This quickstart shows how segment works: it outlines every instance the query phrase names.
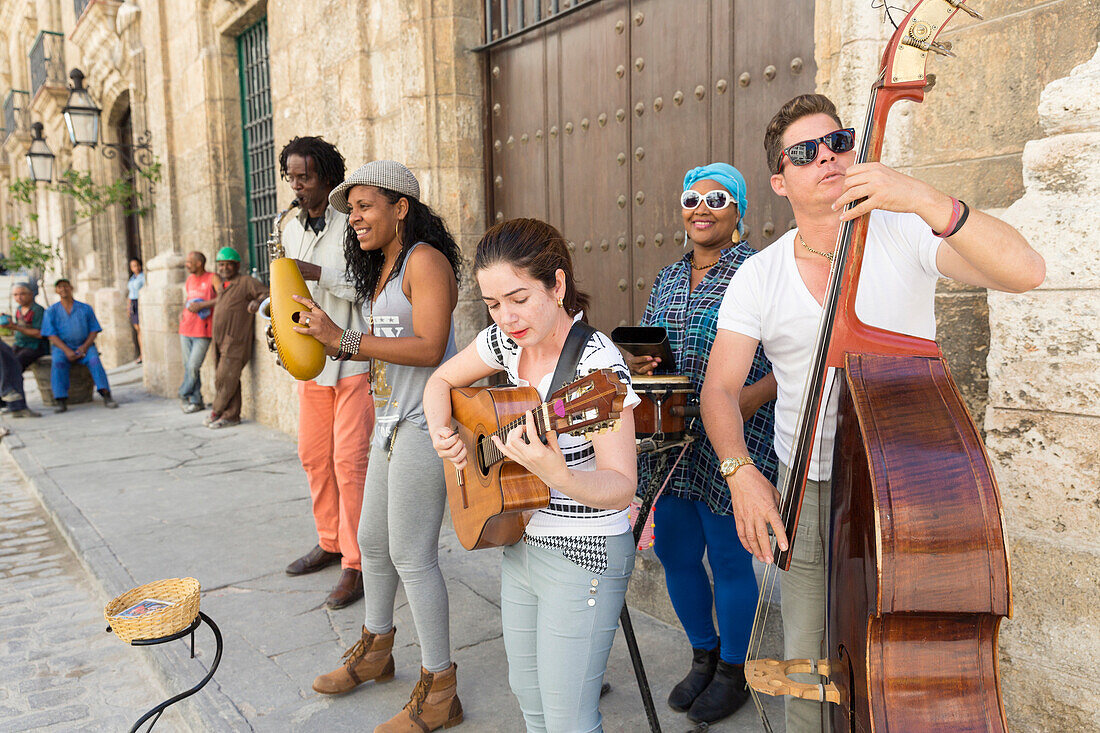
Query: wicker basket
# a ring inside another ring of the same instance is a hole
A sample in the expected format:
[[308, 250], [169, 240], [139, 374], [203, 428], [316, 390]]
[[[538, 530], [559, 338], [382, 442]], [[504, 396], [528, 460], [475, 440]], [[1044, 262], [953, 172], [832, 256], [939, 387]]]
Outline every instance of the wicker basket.
[[[188, 577], [164, 579], [134, 588], [115, 598], [105, 607], [104, 614], [107, 622], [119, 638], [128, 643], [136, 639], [155, 639], [173, 634], [187, 628], [198, 616], [200, 585], [196, 579]], [[147, 598], [171, 602], [171, 606], [134, 618], [122, 618], [117, 615], [133, 605]]]

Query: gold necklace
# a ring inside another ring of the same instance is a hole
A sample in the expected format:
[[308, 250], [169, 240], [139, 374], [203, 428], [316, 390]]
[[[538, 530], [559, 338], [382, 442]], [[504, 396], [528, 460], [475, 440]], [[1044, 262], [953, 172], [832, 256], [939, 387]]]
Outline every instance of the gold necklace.
[[810, 247], [805, 241], [800, 232], [798, 232], [798, 237], [803, 247], [808, 251], [814, 254], [820, 255], [828, 260], [831, 265], [834, 259], [835, 253], [818, 251]]
[[705, 265], [700, 266], [695, 264], [694, 251], [692, 251], [690, 255], [690, 264], [693, 270], [699, 271], [703, 271], [708, 269], [712, 267], [717, 264], [720, 259], [720, 257], [713, 262]]

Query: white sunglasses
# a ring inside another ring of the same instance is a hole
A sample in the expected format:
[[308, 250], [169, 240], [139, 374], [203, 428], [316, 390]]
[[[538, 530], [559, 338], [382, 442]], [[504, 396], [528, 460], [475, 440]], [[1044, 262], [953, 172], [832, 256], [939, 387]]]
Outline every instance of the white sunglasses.
[[682, 192], [680, 200], [682, 207], [687, 210], [695, 210], [701, 203], [705, 203], [706, 207], [712, 211], [721, 210], [727, 208], [734, 198], [727, 191], [720, 189], [713, 190], [703, 194], [690, 189]]

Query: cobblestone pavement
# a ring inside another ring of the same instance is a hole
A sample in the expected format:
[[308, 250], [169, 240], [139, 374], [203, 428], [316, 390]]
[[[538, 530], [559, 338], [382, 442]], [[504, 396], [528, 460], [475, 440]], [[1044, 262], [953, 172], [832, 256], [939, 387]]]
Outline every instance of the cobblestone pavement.
[[[124, 645], [116, 636], [106, 633], [102, 612], [104, 603], [86, 578], [85, 571], [26, 486], [13, 460], [0, 452], [0, 599], [0, 731], [127, 731], [142, 713], [167, 697], [143, 656], [154, 652]], [[180, 720], [169, 708], [158, 726], [179, 730]]]

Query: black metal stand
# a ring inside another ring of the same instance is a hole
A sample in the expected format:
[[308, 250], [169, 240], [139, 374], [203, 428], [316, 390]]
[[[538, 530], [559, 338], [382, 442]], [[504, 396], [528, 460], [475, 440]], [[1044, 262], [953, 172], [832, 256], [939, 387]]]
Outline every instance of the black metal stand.
[[[197, 617], [187, 628], [167, 636], [151, 639], [136, 639], [131, 641], [131, 646], [148, 646], [162, 644], [191, 635], [191, 658], [195, 657], [195, 644], [194, 633], [203, 620], [210, 627], [214, 635], [216, 643], [216, 653], [209, 670], [203, 679], [196, 685], [190, 689], [164, 701], [144, 714], [130, 729], [130, 733], [135, 733], [148, 720], [152, 719], [146, 731], [150, 732], [166, 708], [196, 693], [204, 687], [213, 676], [220, 663], [223, 649], [223, 643], [222, 636], [218, 627], [208, 616], [200, 611]], [[108, 626], [107, 631], [112, 631]]]
[[[645, 671], [639, 647], [634, 632], [627, 605], [624, 603], [620, 616], [620, 623], [629, 652], [651, 733], [661, 733], [661, 728]], [[656, 499], [657, 489], [664, 476], [667, 465], [668, 451], [683, 446], [690, 441], [690, 437], [685, 440], [677, 441], [666, 445], [642, 448], [646, 452], [659, 452], [660, 461], [653, 471], [649, 486], [647, 486], [635, 520], [633, 532], [635, 547], [639, 541], [646, 522]]]

